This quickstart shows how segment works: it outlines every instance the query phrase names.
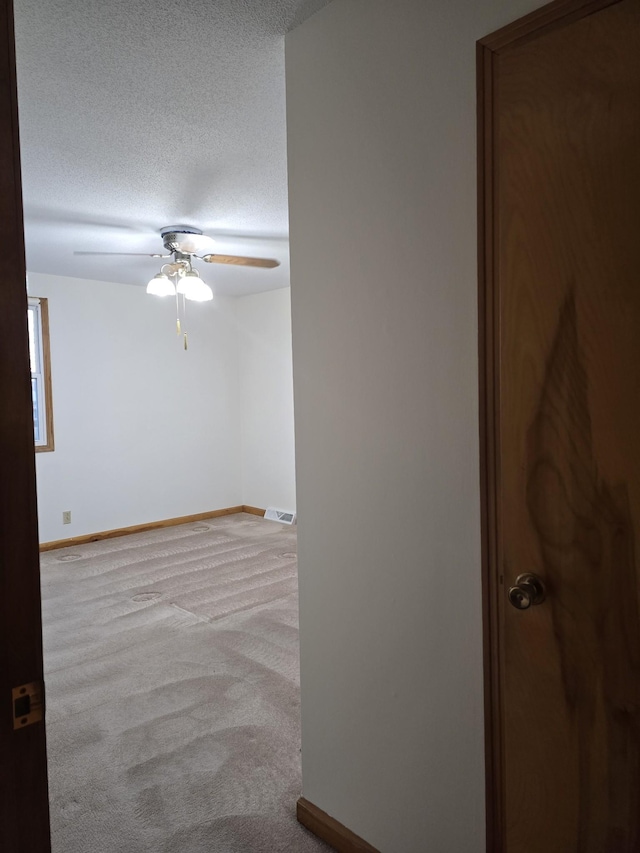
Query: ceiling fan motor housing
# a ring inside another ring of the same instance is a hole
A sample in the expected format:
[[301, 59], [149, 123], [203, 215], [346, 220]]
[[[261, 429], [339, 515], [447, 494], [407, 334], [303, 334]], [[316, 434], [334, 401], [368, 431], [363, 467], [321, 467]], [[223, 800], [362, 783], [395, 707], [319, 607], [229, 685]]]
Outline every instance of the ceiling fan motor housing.
[[169, 252], [180, 252], [186, 254], [199, 254], [213, 251], [214, 243], [211, 237], [204, 236], [200, 230], [192, 228], [180, 227], [174, 227], [161, 230], [161, 234], [164, 246]]

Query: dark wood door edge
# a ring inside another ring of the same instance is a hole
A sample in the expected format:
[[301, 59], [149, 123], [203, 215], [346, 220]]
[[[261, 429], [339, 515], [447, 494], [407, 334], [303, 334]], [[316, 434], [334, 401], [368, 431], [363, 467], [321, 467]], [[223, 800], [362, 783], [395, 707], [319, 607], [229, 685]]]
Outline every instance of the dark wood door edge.
[[302, 797], [297, 801], [297, 820], [311, 832], [319, 838], [323, 840], [339, 853], [380, 853], [376, 849], [332, 817], [309, 801]]
[[0, 849], [5, 853], [46, 853], [50, 852], [45, 728], [41, 719], [20, 730], [14, 730], [15, 705], [12, 691], [33, 683], [41, 685], [43, 679], [40, 588], [33, 422], [27, 325], [27, 304], [15, 57], [12, 0], [0, 0], [0, 229], [2, 233], [4, 269], [0, 291], [0, 386], [3, 400], [0, 409], [0, 449], [2, 474], [0, 478]]
[[497, 53], [543, 35], [548, 32], [594, 13], [608, 6], [613, 5], [621, 0], [554, 0], [520, 19], [508, 25], [481, 39], [478, 43]]
[[500, 853], [499, 830], [501, 824], [502, 788], [499, 756], [500, 730], [497, 657], [499, 646], [496, 591], [491, 575], [496, 559], [498, 531], [496, 506], [497, 426], [495, 419], [498, 391], [495, 373], [497, 336], [494, 328], [495, 322], [494, 253], [492, 219], [493, 213], [493, 142], [492, 138], [493, 74], [492, 67], [493, 53], [478, 42], [477, 58], [478, 135], [477, 140], [478, 174], [478, 229], [479, 395], [480, 435], [480, 475], [482, 554], [481, 564], [482, 578], [484, 672], [486, 823], [486, 848], [489, 853]]
[[502, 728], [499, 682], [499, 623], [498, 619], [500, 519], [498, 505], [500, 474], [498, 449], [499, 437], [497, 418], [500, 391], [497, 370], [499, 337], [498, 288], [494, 272], [495, 238], [495, 216], [494, 193], [496, 165], [494, 161], [494, 69], [500, 53], [614, 4], [621, 0], [556, 0], [478, 41], [477, 42], [477, 80], [478, 242], [478, 259], [480, 466], [482, 553], [486, 796], [487, 853], [504, 853], [503, 829]]

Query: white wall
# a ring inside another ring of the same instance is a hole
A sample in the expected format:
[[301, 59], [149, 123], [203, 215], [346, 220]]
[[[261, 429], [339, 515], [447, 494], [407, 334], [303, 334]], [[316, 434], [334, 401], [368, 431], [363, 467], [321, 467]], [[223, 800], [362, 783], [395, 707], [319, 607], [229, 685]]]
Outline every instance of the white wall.
[[[187, 306], [188, 352], [182, 351], [175, 332], [175, 302], [149, 297], [141, 287], [29, 273], [29, 294], [49, 298], [55, 437], [55, 451], [36, 454], [40, 539], [47, 541], [242, 504], [240, 471], [238, 338], [235, 322], [235, 300], [217, 298], [213, 303]], [[62, 510], [72, 511], [72, 524], [62, 525]]]
[[236, 312], [239, 335], [239, 354], [241, 411], [240, 415], [242, 472], [242, 492], [244, 504], [264, 508], [268, 506], [295, 510], [295, 467], [290, 290], [286, 288], [237, 299]]
[[287, 36], [286, 48], [293, 336], [299, 530], [303, 784], [305, 796], [385, 853], [478, 853], [484, 849], [484, 798], [477, 373], [475, 82], [475, 40], [540, 4], [525, 0], [336, 0]]

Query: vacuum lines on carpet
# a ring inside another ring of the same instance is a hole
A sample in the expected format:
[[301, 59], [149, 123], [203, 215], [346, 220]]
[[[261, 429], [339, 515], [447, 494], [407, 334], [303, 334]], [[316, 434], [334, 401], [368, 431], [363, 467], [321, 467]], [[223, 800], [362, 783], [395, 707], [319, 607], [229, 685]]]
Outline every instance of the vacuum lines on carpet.
[[47, 726], [53, 853], [311, 853], [330, 849], [295, 822], [295, 803], [301, 792], [296, 553], [295, 530], [244, 513], [48, 552], [41, 557], [47, 706]]

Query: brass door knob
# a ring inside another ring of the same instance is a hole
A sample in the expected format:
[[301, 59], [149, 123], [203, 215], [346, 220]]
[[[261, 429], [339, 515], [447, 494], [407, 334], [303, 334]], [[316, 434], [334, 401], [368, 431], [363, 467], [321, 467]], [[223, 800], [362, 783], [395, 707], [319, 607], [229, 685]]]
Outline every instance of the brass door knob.
[[532, 606], [541, 604], [545, 599], [545, 588], [541, 579], [534, 574], [530, 573], [525, 573], [520, 575], [516, 578], [515, 585], [510, 587], [508, 591], [508, 598], [510, 602], [516, 609], [523, 610], [527, 609]]

